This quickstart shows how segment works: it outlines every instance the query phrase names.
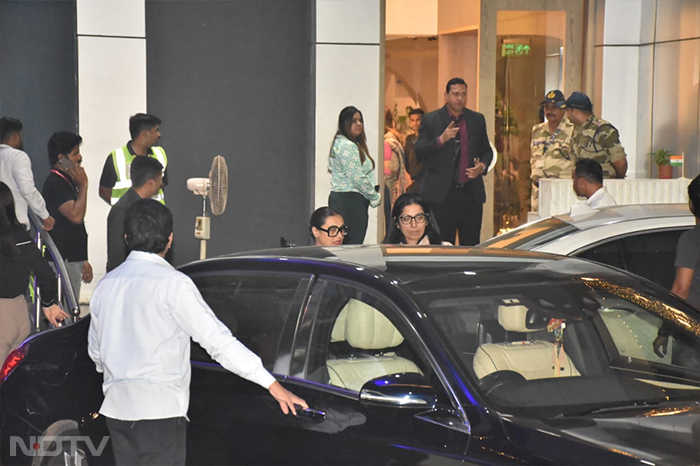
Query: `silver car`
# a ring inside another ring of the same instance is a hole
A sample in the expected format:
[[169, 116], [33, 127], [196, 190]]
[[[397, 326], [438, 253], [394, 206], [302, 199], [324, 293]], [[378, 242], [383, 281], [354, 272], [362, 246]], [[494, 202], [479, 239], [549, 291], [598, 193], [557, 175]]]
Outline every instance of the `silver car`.
[[676, 247], [681, 234], [695, 226], [695, 218], [690, 212], [687, 204], [650, 204], [607, 207], [576, 215], [558, 215], [527, 224], [481, 243], [478, 247], [535, 251], [581, 257], [624, 269], [651, 280], [670, 289], [675, 276], [674, 261]]

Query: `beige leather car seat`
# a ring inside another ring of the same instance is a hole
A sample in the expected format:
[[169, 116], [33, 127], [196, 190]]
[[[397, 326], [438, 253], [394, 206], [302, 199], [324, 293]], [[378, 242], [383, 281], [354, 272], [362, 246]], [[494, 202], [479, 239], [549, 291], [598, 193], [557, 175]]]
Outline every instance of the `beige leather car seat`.
[[352, 348], [362, 350], [370, 350], [369, 354], [361, 354], [357, 351], [353, 352], [350, 357], [341, 359], [328, 359], [327, 364], [331, 385], [359, 391], [366, 382], [379, 376], [397, 373], [422, 373], [415, 363], [388, 350], [395, 348], [403, 342], [404, 338], [389, 320], [382, 314], [374, 308], [356, 299], [351, 299], [340, 313], [332, 332], [332, 339], [339, 339], [336, 328], [340, 329], [343, 325], [338, 321], [344, 316], [345, 339]]
[[[555, 345], [549, 341], [533, 340], [496, 343], [486, 343], [479, 346], [474, 356], [473, 365], [476, 376], [480, 379], [494, 372], [506, 370], [518, 372], [527, 380], [558, 377], [580, 376], [580, 374], [562, 347], [559, 351], [557, 360], [557, 354]], [[508, 332], [530, 333], [543, 329], [539, 328], [531, 329], [526, 326], [527, 313], [528, 309], [521, 305], [509, 306], [501, 305], [498, 309], [498, 322]]]

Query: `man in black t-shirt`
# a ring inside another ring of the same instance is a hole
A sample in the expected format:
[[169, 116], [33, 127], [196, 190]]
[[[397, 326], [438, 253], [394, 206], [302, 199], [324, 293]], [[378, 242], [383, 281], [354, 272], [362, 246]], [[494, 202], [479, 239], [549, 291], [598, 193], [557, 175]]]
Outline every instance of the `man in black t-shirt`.
[[56, 220], [54, 228], [50, 233], [65, 263], [76, 300], [79, 304], [81, 282], [90, 283], [93, 277], [92, 268], [88, 261], [87, 246], [87, 235], [84, 223], [86, 208], [88, 179], [85, 170], [81, 167], [82, 159], [80, 152], [81, 137], [73, 133], [61, 131], [53, 134], [48, 143], [49, 162], [52, 167], [51, 171], [43, 186], [43, 195], [47, 203], [47, 210]]

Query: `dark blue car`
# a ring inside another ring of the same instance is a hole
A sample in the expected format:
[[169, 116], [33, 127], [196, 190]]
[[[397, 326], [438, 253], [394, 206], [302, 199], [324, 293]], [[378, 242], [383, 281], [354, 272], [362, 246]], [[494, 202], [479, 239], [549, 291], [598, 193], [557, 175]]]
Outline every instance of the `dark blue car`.
[[[187, 445], [188, 464], [317, 464], [322, 465], [395, 464], [697, 464], [700, 460], [700, 314], [683, 301], [649, 281], [606, 266], [579, 259], [523, 252], [443, 247], [383, 246], [284, 249], [205, 260], [183, 266], [217, 316], [255, 353], [282, 384], [306, 400], [310, 408], [296, 417], [284, 416], [267, 391], [224, 370], [197, 345], [192, 343], [192, 376]], [[69, 326], [33, 336], [8, 358], [0, 385], [0, 463], [5, 464], [113, 464], [105, 421], [99, 414], [102, 379], [86, 353], [89, 316]], [[661, 326], [669, 335], [664, 356], [656, 337]], [[42, 434], [54, 442], [31, 452], [27, 445], [44, 441]]]

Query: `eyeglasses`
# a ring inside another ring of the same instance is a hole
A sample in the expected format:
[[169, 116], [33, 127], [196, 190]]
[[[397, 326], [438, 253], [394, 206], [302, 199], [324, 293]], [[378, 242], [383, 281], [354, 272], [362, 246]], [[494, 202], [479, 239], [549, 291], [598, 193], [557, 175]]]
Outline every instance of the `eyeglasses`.
[[417, 224], [423, 224], [429, 219], [429, 215], [425, 213], [420, 213], [414, 216], [406, 215], [400, 215], [398, 218], [401, 224], [408, 225], [414, 220]]
[[335, 226], [331, 226], [327, 229], [325, 229], [321, 227], [316, 227], [320, 230], [326, 233], [330, 237], [336, 237], [339, 233], [343, 235], [341, 236], [345, 236], [348, 234], [349, 228], [347, 225], [343, 224], [343, 225], [339, 227]]

